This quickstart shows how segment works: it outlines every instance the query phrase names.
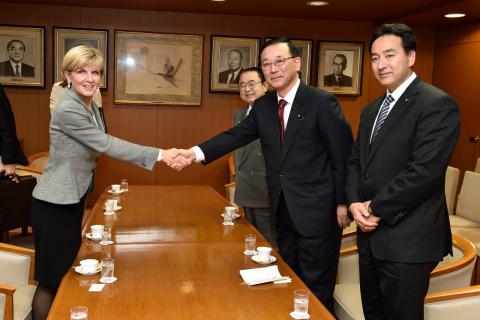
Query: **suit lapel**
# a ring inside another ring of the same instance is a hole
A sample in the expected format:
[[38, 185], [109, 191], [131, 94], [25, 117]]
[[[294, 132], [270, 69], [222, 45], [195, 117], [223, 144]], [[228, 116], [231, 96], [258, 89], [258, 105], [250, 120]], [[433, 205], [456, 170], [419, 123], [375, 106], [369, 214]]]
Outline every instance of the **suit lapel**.
[[[375, 139], [375, 141], [370, 147], [369, 158], [368, 160], [370, 161], [389, 132], [391, 130], [395, 127], [395, 124], [401, 117], [406, 111], [411, 104], [415, 101], [415, 97], [419, 91], [420, 79], [417, 77], [410, 85], [400, 97], [393, 107], [382, 126], [382, 127]], [[371, 133], [371, 130], [368, 132]]]
[[[285, 135], [285, 140], [281, 149], [281, 164], [285, 160], [287, 153], [291, 146], [298, 128], [302, 123], [304, 119], [305, 113], [306, 89], [306, 85], [301, 82], [292, 105], [286, 128]], [[278, 141], [280, 141], [279, 130], [277, 130], [278, 134]], [[277, 125], [278, 129], [280, 127]]]
[[[84, 101], [72, 90], [68, 90], [67, 94], [71, 96], [71, 97], [82, 105], [86, 112], [91, 122], [95, 125], [95, 121], [88, 108]], [[98, 124], [99, 129], [103, 132], [105, 132], [105, 126], [104, 126], [102, 118], [94, 102], [92, 102], [93, 108], [95, 115], [96, 121]]]

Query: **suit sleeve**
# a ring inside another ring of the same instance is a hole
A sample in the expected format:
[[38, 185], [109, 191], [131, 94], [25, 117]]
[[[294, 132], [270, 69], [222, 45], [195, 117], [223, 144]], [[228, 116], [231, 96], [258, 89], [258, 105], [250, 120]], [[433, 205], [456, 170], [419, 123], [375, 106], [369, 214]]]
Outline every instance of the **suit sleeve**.
[[28, 162], [20, 146], [16, 133], [15, 119], [12, 111], [11, 106], [2, 86], [0, 86], [0, 149], [2, 161], [5, 164], [16, 164], [27, 165]]
[[411, 160], [392, 180], [381, 188], [373, 198], [370, 205], [374, 214], [378, 214], [384, 221], [392, 225], [399, 222], [399, 218], [403, 218], [413, 209], [428, 198], [432, 192], [438, 188], [444, 178], [445, 171], [454, 149], [458, 138], [460, 127], [460, 118], [459, 109], [455, 101], [447, 95], [443, 95], [434, 100], [430, 106], [426, 107], [419, 116], [415, 130], [416, 135], [413, 144], [413, 150]]
[[363, 131], [363, 121], [364, 111], [363, 111], [360, 118], [360, 128], [359, 126], [357, 137], [355, 141], [352, 145], [350, 155], [347, 162], [347, 173], [345, 189], [346, 191], [346, 200], [347, 205], [358, 202], [363, 202], [363, 198], [361, 194], [361, 178], [360, 151], [360, 144], [361, 146], [360, 138]]
[[320, 103], [325, 107], [323, 112], [319, 113], [319, 122], [322, 137], [327, 149], [329, 161], [333, 175], [335, 189], [336, 204], [346, 204], [345, 189], [346, 165], [353, 139], [351, 129], [343, 114], [339, 103], [333, 95], [328, 95], [328, 101], [322, 102]]
[[198, 145], [205, 155], [205, 164], [209, 163], [228, 153], [253, 141], [259, 138], [257, 127], [257, 115], [253, 107], [248, 116], [237, 125]]
[[84, 109], [72, 107], [69, 103], [76, 103], [70, 101], [66, 103], [64, 99], [54, 110], [54, 117], [59, 117], [57, 122], [63, 132], [73, 138], [94, 150], [101, 153], [104, 153], [114, 158], [130, 162], [146, 169], [152, 170], [158, 157], [159, 149], [155, 148], [142, 146], [119, 139], [103, 132], [94, 124], [90, 121]]

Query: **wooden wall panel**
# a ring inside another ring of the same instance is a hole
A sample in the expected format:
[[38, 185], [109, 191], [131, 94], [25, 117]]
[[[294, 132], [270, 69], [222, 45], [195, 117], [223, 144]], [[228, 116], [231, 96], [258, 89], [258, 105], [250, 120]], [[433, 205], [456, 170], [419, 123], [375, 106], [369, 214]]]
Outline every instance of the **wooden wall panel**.
[[437, 33], [437, 43], [435, 53], [435, 64], [433, 76], [433, 83], [440, 88], [453, 96], [460, 105], [461, 115], [461, 130], [459, 140], [457, 144], [456, 149], [451, 161], [451, 165], [459, 168], [463, 171], [468, 170], [473, 170], [475, 165], [476, 160], [480, 155], [480, 144], [475, 144], [469, 141], [469, 137], [474, 136], [480, 136], [480, 128], [478, 124], [480, 117], [480, 110], [477, 105], [480, 100], [480, 92], [479, 88], [480, 78], [480, 23], [442, 30]]
[[[47, 36], [46, 47], [46, 89], [6, 88], [16, 115], [19, 136], [25, 139], [26, 154], [49, 149], [48, 128], [49, 118], [48, 101], [52, 80], [52, 26], [109, 29], [109, 44], [108, 89], [101, 92], [109, 130], [111, 134], [133, 142], [164, 148], [175, 147], [190, 147], [231, 126], [232, 112], [243, 105], [237, 93], [209, 93], [210, 54], [210, 35], [250, 36], [255, 37], [282, 36], [315, 40], [313, 53], [312, 84], [316, 82], [317, 40], [344, 41], [364, 41], [365, 45], [361, 96], [355, 97], [338, 96], [347, 119], [356, 135], [360, 112], [363, 106], [385, 91], [371, 75], [368, 48], [368, 41], [373, 29], [372, 24], [365, 22], [270, 18], [253, 16], [237, 16], [145, 11], [53, 6], [41, 6], [7, 3], [2, 5], [2, 24], [46, 25]], [[202, 106], [137, 106], [113, 104], [114, 70], [114, 29], [121, 30], [200, 34], [204, 35], [202, 86]], [[160, 163], [151, 173], [132, 165], [104, 156], [97, 165], [96, 190], [91, 200], [95, 200], [104, 187], [126, 176], [132, 184], [208, 184], [223, 194], [223, 184], [229, 180], [225, 156], [209, 166], [195, 165], [179, 174]], [[419, 41], [426, 40], [417, 59], [432, 62], [433, 43], [430, 39], [431, 30], [420, 31]], [[431, 79], [432, 68], [431, 63], [422, 63], [421, 74], [425, 80]], [[21, 11], [22, 19], [16, 18]]]

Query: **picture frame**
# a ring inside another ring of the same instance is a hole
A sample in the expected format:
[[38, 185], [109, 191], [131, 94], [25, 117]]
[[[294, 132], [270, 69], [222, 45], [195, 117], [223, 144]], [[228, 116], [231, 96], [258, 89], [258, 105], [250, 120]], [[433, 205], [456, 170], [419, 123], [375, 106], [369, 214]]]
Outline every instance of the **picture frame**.
[[240, 72], [244, 69], [258, 66], [258, 61], [260, 38], [235, 37], [227, 36], [212, 35], [211, 40], [211, 53], [210, 76], [210, 92], [239, 92], [238, 82]]
[[59, 27], [53, 27], [54, 50], [53, 48], [54, 55], [53, 66], [53, 79], [54, 83], [61, 81], [64, 79], [61, 68], [64, 56], [73, 47], [81, 44], [93, 47], [101, 52], [104, 59], [104, 73], [100, 82], [99, 87], [101, 89], [106, 89], [108, 84], [108, 30], [96, 29], [82, 29]]
[[361, 92], [363, 57], [363, 42], [327, 42], [319, 41], [317, 86], [331, 93], [338, 95], [349, 95], [358, 96]]
[[24, 26], [0, 25], [0, 83], [5, 86], [45, 87], [45, 27]]
[[[305, 39], [289, 39], [295, 46], [297, 46], [300, 51], [300, 55], [302, 63], [300, 73], [300, 78], [305, 84], [310, 84], [311, 76], [311, 72], [313, 40]], [[265, 45], [269, 41], [275, 39], [275, 37], [266, 37], [265, 40]]]
[[201, 105], [202, 77], [203, 35], [123, 31], [115, 30], [115, 74], [114, 103], [119, 104], [178, 105]]

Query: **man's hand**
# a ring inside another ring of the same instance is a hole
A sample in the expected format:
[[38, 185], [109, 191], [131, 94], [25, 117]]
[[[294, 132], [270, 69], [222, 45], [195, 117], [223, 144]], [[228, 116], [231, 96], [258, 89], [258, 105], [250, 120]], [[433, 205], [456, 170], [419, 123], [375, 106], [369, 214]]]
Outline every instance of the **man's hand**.
[[162, 150], [162, 161], [166, 163], [170, 167], [178, 171], [179, 171], [190, 165], [195, 159], [195, 155], [193, 151], [190, 150], [178, 149], [173, 148], [168, 150]]
[[349, 208], [354, 218], [357, 225], [362, 231], [366, 232], [370, 232], [374, 230], [378, 225], [380, 218], [374, 215], [369, 212], [369, 207], [370, 201], [359, 203], [361, 202], [352, 203]]
[[16, 169], [16, 165], [14, 164], [3, 164], [3, 167], [0, 163], [0, 172], [4, 173], [3, 174], [2, 176], [9, 177], [13, 182], [18, 183], [19, 183], [18, 177], [17, 177], [15, 173]]
[[348, 217], [347, 212], [347, 206], [344, 204], [338, 204], [337, 207], [336, 211], [337, 213], [337, 220], [339, 227], [343, 229], [347, 227], [351, 224], [351, 219]]

